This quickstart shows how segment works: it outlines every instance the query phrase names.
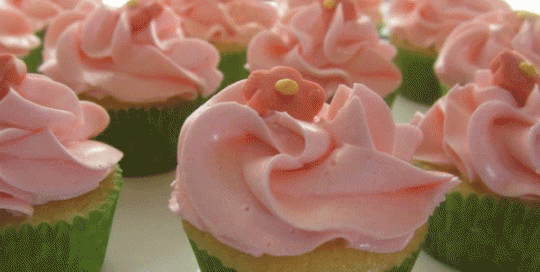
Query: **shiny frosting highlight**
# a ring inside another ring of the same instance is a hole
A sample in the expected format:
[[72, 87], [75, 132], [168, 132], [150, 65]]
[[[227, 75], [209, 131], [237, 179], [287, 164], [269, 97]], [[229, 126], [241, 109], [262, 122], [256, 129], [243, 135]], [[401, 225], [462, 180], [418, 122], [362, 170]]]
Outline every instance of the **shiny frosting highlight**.
[[519, 11], [495, 11], [476, 18], [457, 27], [452, 33], [443, 47], [435, 64], [435, 71], [438, 77], [446, 86], [451, 87], [457, 84], [465, 84], [474, 81], [475, 70], [488, 68], [492, 60], [501, 52], [505, 50], [515, 50], [524, 56], [536, 66], [540, 65], [540, 50], [538, 46], [540, 42], [540, 16]]
[[300, 71], [305, 78], [316, 82], [324, 87], [329, 98], [336, 90], [339, 84], [344, 84], [352, 88], [354, 83], [364, 84], [383, 97], [397, 89], [401, 81], [401, 74], [392, 61], [396, 53], [396, 49], [386, 41], [380, 39], [374, 24], [368, 17], [359, 17], [355, 10], [354, 4], [349, 0], [338, 1], [330, 8], [324, 7], [323, 1], [315, 1], [311, 4], [298, 7], [286, 14], [276, 29], [272, 31], [264, 31], [255, 36], [248, 47], [247, 56], [247, 66], [251, 71], [271, 69], [276, 66], [288, 66]]
[[32, 24], [24, 14], [18, 10], [0, 1], [0, 54], [14, 54], [18, 56], [26, 55], [31, 50], [39, 46], [41, 42], [38, 37], [34, 34]]
[[17, 215], [31, 216], [33, 212], [32, 206], [44, 204], [50, 201], [70, 199], [88, 192], [98, 187], [100, 182], [108, 175], [113, 167], [123, 157], [121, 152], [107, 145], [88, 139], [95, 136], [105, 129], [109, 121], [106, 111], [96, 104], [79, 100], [71, 89], [44, 76], [36, 74], [26, 74], [26, 68], [22, 62], [11, 55], [1, 55], [0, 61], [0, 153], [0, 209], [5, 209]]
[[389, 10], [386, 15], [385, 21], [392, 38], [398, 44], [408, 46], [422, 51], [429, 50], [435, 52], [439, 52], [443, 44], [451, 32], [455, 28], [460, 24], [476, 17], [494, 10], [510, 10], [509, 4], [501, 0], [409, 0], [395, 0], [391, 2]]
[[462, 86], [457, 85], [444, 97], [439, 100], [425, 115], [417, 114], [412, 122], [422, 130], [425, 136], [424, 140], [418, 149], [415, 159], [436, 165], [456, 168], [470, 182], [481, 182], [498, 195], [511, 197], [540, 198], [540, 95], [538, 85], [538, 73], [530, 73], [526, 67], [530, 65], [524, 57], [516, 52], [504, 51], [498, 55], [492, 63], [491, 68], [477, 71], [475, 82]]
[[116, 9], [102, 5], [88, 15], [86, 11], [76, 11], [64, 13], [51, 24], [45, 37], [44, 62], [38, 69], [44, 74], [68, 85], [78, 94], [82, 93], [97, 98], [111, 97], [121, 102], [134, 103], [144, 103], [161, 102], [173, 97], [179, 97], [186, 100], [192, 100], [200, 96], [206, 97], [215, 92], [224, 75], [216, 68], [219, 61], [219, 54], [214, 46], [202, 40], [184, 37], [180, 27], [180, 18], [169, 8], [155, 1], [138, 1], [133, 5], [126, 5]]
[[[444, 197], [444, 193], [458, 182], [454, 176], [438, 172], [426, 172], [409, 164], [415, 148], [423, 137], [418, 129], [408, 124], [395, 125], [389, 109], [381, 97], [363, 85], [356, 84], [351, 88], [341, 84], [330, 104], [324, 103], [322, 87], [301, 77], [298, 72], [288, 67], [277, 67], [269, 71], [255, 71], [246, 79], [227, 87], [194, 112], [185, 122], [179, 137], [178, 167], [169, 206], [171, 210], [199, 229], [210, 233], [221, 242], [254, 256], [268, 255], [287, 256], [305, 253], [330, 240], [342, 238], [352, 247], [370, 252], [394, 252], [403, 248]], [[280, 99], [281, 79], [296, 81], [299, 94], [314, 98], [310, 100], [290, 100], [285, 109], [270, 105], [263, 111], [252, 103], [253, 97], [268, 96], [270, 101]], [[293, 117], [290, 107], [305, 107], [309, 105], [320, 108], [319, 112]]]

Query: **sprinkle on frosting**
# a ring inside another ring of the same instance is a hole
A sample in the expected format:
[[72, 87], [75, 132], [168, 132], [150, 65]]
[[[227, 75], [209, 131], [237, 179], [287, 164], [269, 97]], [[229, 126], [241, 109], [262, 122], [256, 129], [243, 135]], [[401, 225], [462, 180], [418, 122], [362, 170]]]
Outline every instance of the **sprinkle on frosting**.
[[277, 111], [286, 112], [293, 117], [305, 121], [312, 121], [314, 116], [320, 111], [323, 106], [326, 95], [324, 89], [316, 83], [303, 79], [299, 72], [293, 69], [286, 67], [277, 67], [269, 71], [256, 71], [250, 74], [243, 87], [243, 95], [248, 105], [259, 113], [262, 117], [273, 111]]
[[503, 51], [494, 59], [490, 66], [490, 68], [494, 75], [492, 81], [493, 84], [501, 87], [507, 90], [512, 94], [519, 106], [523, 106], [527, 100], [528, 97], [534, 86], [538, 81], [538, 73], [533, 65], [526, 61], [524, 57], [517, 53], [512, 51]]
[[524, 61], [520, 63], [518, 67], [519, 67], [520, 71], [525, 75], [532, 78], [537, 78], [539, 75], [538, 71], [534, 65], [529, 62], [525, 61]]
[[298, 91], [298, 84], [293, 80], [286, 78], [280, 80], [276, 82], [275, 86], [276, 90], [282, 94], [287, 95], [295, 95]]
[[0, 99], [1, 99], [8, 93], [10, 85], [16, 85], [20, 84], [23, 80], [26, 73], [26, 67], [23, 61], [20, 60], [13, 55], [0, 55]]
[[132, 32], [135, 33], [147, 27], [150, 22], [151, 22], [153, 18], [158, 17], [163, 11], [163, 6], [158, 3], [154, 3], [139, 9], [130, 15], [130, 23]]
[[540, 18], [540, 15], [536, 13], [528, 11], [523, 10], [519, 10], [515, 12], [517, 13], [516, 14], [520, 19], [525, 20], [530, 19], [535, 20], [539, 18]]
[[131, 8], [135, 7], [138, 3], [138, 1], [136, 0], [129, 0], [126, 2], [126, 6], [130, 7]]
[[336, 0], [324, 0], [323, 2], [323, 6], [327, 9], [333, 9], [335, 8], [337, 4]]

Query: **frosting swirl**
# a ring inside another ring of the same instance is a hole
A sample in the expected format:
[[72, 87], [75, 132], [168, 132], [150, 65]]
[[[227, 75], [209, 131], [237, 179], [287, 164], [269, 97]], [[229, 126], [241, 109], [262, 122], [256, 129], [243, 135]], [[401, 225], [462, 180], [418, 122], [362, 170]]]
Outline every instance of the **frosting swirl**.
[[164, 2], [171, 6], [182, 19], [182, 27], [186, 33], [186, 35], [203, 39], [219, 45], [226, 44], [233, 44], [241, 47], [245, 49], [253, 36], [262, 30], [271, 29], [277, 21], [278, 17], [278, 11], [276, 7], [272, 5], [270, 1], [252, 0], [164, 0]]
[[111, 97], [121, 102], [134, 103], [144, 103], [161, 102], [173, 97], [180, 97], [186, 100], [192, 100], [200, 96], [206, 97], [213, 93], [219, 85], [223, 76], [217, 68], [219, 61], [219, 55], [215, 47], [202, 40], [183, 37], [180, 28], [180, 18], [169, 8], [153, 1], [139, 1], [133, 6], [124, 6], [117, 9], [113, 9], [104, 5], [100, 6], [88, 16], [82, 11], [67, 12], [53, 21], [45, 37], [44, 62], [38, 69], [45, 74], [68, 85], [78, 94], [82, 93], [97, 98]]
[[24, 14], [2, 2], [0, 2], [0, 54], [14, 54], [18, 56], [26, 55], [31, 50], [39, 46], [40, 42], [39, 38], [33, 33], [33, 29], [31, 23]]
[[412, 122], [422, 130], [425, 136], [415, 156], [416, 159], [437, 165], [457, 168], [462, 175], [470, 182], [481, 182], [494, 192], [502, 196], [519, 197], [540, 197], [540, 121], [540, 95], [538, 85], [538, 74], [522, 56], [515, 52], [504, 51], [498, 55], [492, 64], [490, 70], [477, 70], [476, 82], [461, 86], [457, 85], [444, 97], [439, 100], [425, 115], [417, 114]]
[[505, 50], [515, 50], [524, 56], [536, 66], [540, 65], [540, 50], [536, 45], [540, 43], [540, 16], [529, 16], [523, 12], [509, 11], [494, 11], [476, 18], [459, 26], [452, 32], [447, 41], [441, 49], [440, 54], [435, 64], [435, 71], [438, 77], [445, 85], [450, 87], [456, 84], [465, 84], [474, 81], [475, 70], [488, 68], [492, 60], [501, 52]]
[[31, 22], [33, 31], [37, 31], [44, 28], [51, 21], [60, 14], [65, 11], [73, 10], [77, 8], [90, 8], [95, 5], [101, 4], [102, 0], [5, 0], [6, 4], [19, 11], [24, 14], [27, 19]]
[[309, 5], [298, 7], [290, 16], [285, 16], [280, 25], [273, 31], [264, 31], [255, 36], [248, 47], [247, 56], [247, 67], [252, 71], [270, 69], [276, 66], [289, 66], [301, 72], [304, 77], [320, 84], [325, 88], [329, 98], [341, 83], [351, 87], [356, 83], [363, 83], [383, 97], [397, 89], [401, 81], [401, 75], [398, 68], [393, 64], [392, 60], [396, 53], [395, 48], [387, 42], [379, 38], [377, 31], [372, 21], [363, 16], [361, 20], [355, 10], [354, 4], [349, 0], [342, 0], [329, 7], [324, 7], [323, 1], [316, 1]]
[[[426, 172], [409, 164], [415, 148], [422, 138], [420, 131], [409, 124], [395, 125], [388, 107], [382, 98], [363, 85], [355, 84], [352, 89], [343, 85], [339, 87], [330, 105], [325, 103], [321, 86], [303, 79], [298, 72], [288, 67], [277, 67], [269, 71], [255, 71], [246, 79], [227, 87], [194, 112], [185, 122], [179, 137], [177, 179], [172, 183], [173, 190], [170, 201], [170, 209], [199, 229], [210, 233], [218, 240], [241, 251], [257, 256], [264, 254], [287, 256], [305, 253], [330, 240], [343, 238], [354, 248], [375, 252], [392, 252], [403, 249], [418, 227], [422, 226], [449, 189], [458, 182], [457, 178], [440, 172]], [[294, 100], [291, 96], [286, 108], [277, 108], [271, 101], [264, 111], [252, 106], [257, 97], [274, 97], [262, 101], [280, 99], [297, 94], [313, 98]], [[321, 109], [317, 112], [294, 118], [290, 107], [305, 108], [308, 104]], [[297, 82], [297, 88], [290, 81]]]
[[5, 209], [15, 214], [31, 216], [33, 212], [32, 206], [44, 204], [50, 201], [74, 198], [98, 187], [100, 181], [104, 179], [122, 156], [121, 152], [105, 144], [87, 139], [95, 136], [105, 129], [109, 121], [106, 111], [95, 103], [79, 101], [71, 89], [44, 76], [33, 74], [26, 74], [26, 68], [22, 62], [11, 55], [0, 55], [0, 158], [0, 209]]
[[482, 14], [495, 10], [510, 10], [509, 4], [501, 0], [479, 0], [471, 1], [439, 0], [393, 0], [390, 5], [389, 10], [386, 14], [386, 25], [395, 43], [423, 50], [427, 49], [432, 51], [435, 54], [440, 51], [441, 47], [453, 29], [460, 24], [476, 17]]

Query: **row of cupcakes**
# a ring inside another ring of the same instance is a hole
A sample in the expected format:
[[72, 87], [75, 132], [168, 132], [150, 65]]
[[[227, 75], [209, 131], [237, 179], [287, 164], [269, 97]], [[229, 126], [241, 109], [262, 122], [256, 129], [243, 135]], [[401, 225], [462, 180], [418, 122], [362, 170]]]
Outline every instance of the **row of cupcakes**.
[[[203, 271], [275, 271], [291, 269], [308, 271], [409, 271], [424, 240], [428, 218], [435, 210], [435, 216], [430, 219], [425, 249], [439, 259], [465, 271], [482, 269], [534, 271], [539, 266], [537, 245], [540, 238], [538, 214], [538, 128], [539, 75], [535, 67], [517, 52], [505, 51], [497, 56], [488, 69], [476, 71], [476, 83], [453, 87], [425, 116], [420, 114], [409, 124], [394, 124], [388, 106], [378, 94], [361, 84], [339, 86], [330, 103], [326, 103], [326, 93], [321, 85], [303, 78], [299, 72], [289, 67], [277, 67], [267, 71], [255, 71], [245, 80], [232, 84], [206, 102], [186, 119], [178, 140], [178, 164], [169, 207], [182, 218], [184, 226]], [[102, 108], [91, 102], [79, 101], [71, 89], [44, 76], [26, 73], [24, 65], [12, 55], [0, 57], [2, 74], [0, 107], [3, 124], [0, 134], [2, 161], [0, 170], [2, 215], [1, 219], [2, 263], [8, 271], [35, 270], [45, 262], [56, 270], [100, 269], [121, 181], [115, 165], [122, 155], [118, 150], [88, 139], [107, 126], [107, 115]], [[413, 159], [429, 172], [410, 164]], [[436, 208], [450, 189], [448, 200]], [[452, 189], [458, 182], [455, 173], [464, 181]]]

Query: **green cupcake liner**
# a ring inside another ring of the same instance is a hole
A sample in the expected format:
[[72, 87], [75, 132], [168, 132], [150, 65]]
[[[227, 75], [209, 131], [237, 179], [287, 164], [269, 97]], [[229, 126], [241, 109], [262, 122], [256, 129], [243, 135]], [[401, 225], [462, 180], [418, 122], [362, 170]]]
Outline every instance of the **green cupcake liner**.
[[240, 80], [247, 78], [249, 75], [249, 71], [244, 68], [246, 61], [246, 51], [241, 51], [237, 52], [225, 52], [221, 53], [221, 60], [219, 64], [218, 68], [224, 75], [223, 81], [218, 89], [219, 91], [226, 87]]
[[25, 224], [21, 226], [7, 226], [0, 231], [0, 271], [5, 272], [38, 271], [100, 271], [103, 263], [113, 218], [117, 203], [123, 183], [120, 169], [114, 176], [115, 186], [110, 190], [103, 204], [97, 209], [83, 216], [76, 216], [71, 222], [59, 221], [54, 224], [42, 223], [36, 226]]
[[465, 198], [458, 192], [447, 195], [446, 201], [439, 206], [429, 221], [429, 232], [424, 245], [424, 250], [436, 259], [462, 271], [540, 271], [540, 209], [518, 199], [503, 198], [487, 195], [472, 194]]
[[165, 172], [174, 169], [177, 163], [177, 147], [180, 130], [186, 118], [199, 106], [206, 100], [202, 98], [199, 98], [193, 101], [181, 101], [169, 106], [160, 108], [135, 108], [118, 110], [114, 109], [109, 110], [110, 119], [110, 123], [106, 130], [96, 137], [96, 140], [107, 143], [122, 151], [124, 156], [120, 163], [124, 177], [146, 176]]
[[38, 66], [42, 64], [42, 54], [45, 31], [46, 30], [42, 30], [36, 33], [37, 34], [35, 35], [39, 37], [41, 43], [38, 47], [31, 50], [27, 55], [22, 58], [27, 67], [27, 72], [30, 73], [37, 73], [37, 70]]
[[[201, 272], [236, 272], [236, 270], [231, 268], [225, 267], [217, 257], [212, 256], [208, 255], [207, 251], [199, 249], [196, 244], [193, 240], [189, 239], [191, 245], [198, 263]], [[406, 272], [411, 271], [421, 250], [418, 250], [415, 252], [400, 265], [383, 272]]]
[[401, 47], [397, 47], [397, 54], [394, 61], [400, 69], [402, 73], [402, 82], [397, 91], [403, 95], [406, 98], [413, 101], [429, 105], [433, 104], [441, 95], [440, 84], [434, 72], [434, 63], [436, 58], [432, 56], [418, 52], [411, 51]]

